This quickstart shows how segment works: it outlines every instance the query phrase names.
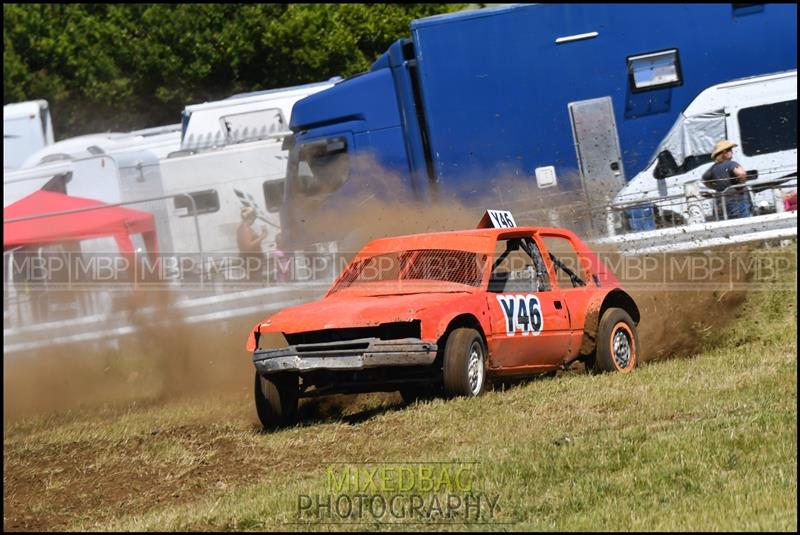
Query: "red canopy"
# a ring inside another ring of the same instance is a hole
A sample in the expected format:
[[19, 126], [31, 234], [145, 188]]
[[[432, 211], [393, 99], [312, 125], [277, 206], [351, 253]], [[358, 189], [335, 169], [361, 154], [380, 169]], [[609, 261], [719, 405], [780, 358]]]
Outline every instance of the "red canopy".
[[66, 241], [73, 241], [111, 236], [115, 237], [120, 253], [133, 253], [130, 235], [142, 233], [149, 253], [153, 254], [157, 253], [154, 216], [150, 213], [117, 206], [49, 217], [41, 217], [14, 222], [6, 222], [12, 219], [43, 215], [51, 213], [101, 206], [107, 204], [97, 200], [69, 196], [59, 193], [40, 190], [10, 205], [3, 210], [3, 240], [4, 250], [16, 246], [32, 244], [43, 244]]

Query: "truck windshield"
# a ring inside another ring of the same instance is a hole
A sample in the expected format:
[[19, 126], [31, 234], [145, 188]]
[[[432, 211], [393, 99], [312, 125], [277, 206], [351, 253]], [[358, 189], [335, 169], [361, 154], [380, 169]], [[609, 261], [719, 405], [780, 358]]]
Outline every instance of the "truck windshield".
[[293, 147], [289, 165], [289, 188], [288, 192], [290, 197], [316, 197], [321, 199], [340, 188], [349, 179], [350, 167], [346, 138], [338, 137], [305, 144], [298, 144]]
[[[651, 163], [664, 151], [670, 151], [677, 165], [677, 169], [669, 175], [682, 174], [711, 161], [710, 155], [716, 142], [727, 137], [724, 110], [716, 111], [687, 117], [681, 114], [655, 152], [650, 161]], [[666, 176], [661, 176], [657, 178], [666, 178]]]
[[395, 283], [401, 281], [440, 281], [479, 287], [481, 282], [486, 256], [474, 252], [442, 249], [428, 249], [424, 250], [412, 250], [380, 254], [353, 262], [339, 277], [330, 292], [332, 294], [349, 287], [377, 282], [382, 283]]

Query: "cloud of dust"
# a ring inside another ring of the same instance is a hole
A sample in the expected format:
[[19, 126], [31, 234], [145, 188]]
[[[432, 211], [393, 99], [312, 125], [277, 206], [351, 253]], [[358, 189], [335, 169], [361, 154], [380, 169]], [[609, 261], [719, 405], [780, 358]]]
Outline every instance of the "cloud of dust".
[[[170, 306], [173, 297], [165, 289], [149, 289], [127, 296], [121, 306], [130, 317], [130, 324], [138, 327], [138, 331], [120, 339], [116, 349], [84, 343], [57, 344], [57, 333], [49, 333], [54, 339], [54, 344], [44, 350], [6, 355], [4, 359], [4, 421], [28, 415], [93, 407], [137, 400], [159, 402], [178, 397], [230, 392], [248, 392], [252, 386], [253, 365], [245, 346], [247, 334], [255, 322], [264, 317], [266, 313], [226, 322], [197, 326], [184, 323], [177, 309]], [[137, 312], [143, 307], [156, 305], [157, 312], [147, 319]]]
[[293, 225], [302, 237], [294, 244], [300, 249], [307, 249], [310, 243], [337, 240], [339, 252], [354, 254], [368, 241], [382, 237], [416, 233], [475, 228], [486, 209], [510, 210], [518, 224], [569, 228], [584, 236], [605, 231], [592, 222], [592, 213], [598, 211], [589, 205], [582, 190], [562, 189], [558, 186], [541, 189], [536, 186], [535, 178], [514, 176], [476, 177], [468, 183], [482, 186], [468, 192], [469, 203], [448, 191], [445, 184], [433, 187], [429, 193], [418, 194], [428, 200], [420, 202], [410, 194], [406, 180], [398, 174], [383, 169], [370, 155], [351, 157], [350, 167], [359, 169], [338, 192], [322, 189], [312, 196], [299, 197], [292, 203]]
[[642, 361], [649, 361], [692, 355], [704, 346], [718, 341], [719, 336], [737, 317], [752, 287], [752, 273], [743, 269], [736, 269], [749, 259], [752, 250], [727, 248], [701, 252], [659, 254], [625, 259], [613, 253], [603, 254], [609, 267], [613, 268], [623, 286], [637, 303], [641, 317], [638, 327]]

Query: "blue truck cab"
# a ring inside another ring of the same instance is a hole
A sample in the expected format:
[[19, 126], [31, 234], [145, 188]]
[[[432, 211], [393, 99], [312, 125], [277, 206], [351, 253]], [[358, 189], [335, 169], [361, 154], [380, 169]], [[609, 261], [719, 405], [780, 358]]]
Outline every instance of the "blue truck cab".
[[554, 191], [580, 193], [594, 207], [603, 207], [642, 168], [679, 113], [706, 87], [734, 78], [796, 68], [796, 4], [524, 4], [466, 11], [412, 21], [411, 38], [398, 40], [374, 62], [370, 70], [295, 103], [291, 117], [286, 192], [281, 216], [284, 239], [295, 247], [342, 238], [349, 230], [336, 222], [336, 215], [375, 198], [432, 201], [454, 199], [468, 206], [490, 202], [510, 208], [509, 199], [523, 199], [519, 192], [550, 196]]

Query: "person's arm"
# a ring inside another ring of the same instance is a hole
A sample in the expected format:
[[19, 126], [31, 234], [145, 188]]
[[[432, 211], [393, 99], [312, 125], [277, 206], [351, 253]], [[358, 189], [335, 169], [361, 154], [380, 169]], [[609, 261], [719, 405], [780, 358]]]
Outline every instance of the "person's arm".
[[267, 236], [268, 232], [266, 228], [264, 228], [263, 232], [257, 237], [251, 228], [251, 236], [255, 236], [250, 240], [249, 246], [252, 247], [258, 246]]
[[745, 183], [747, 178], [746, 172], [741, 165], [737, 165], [733, 170], [734, 177], [735, 177], [737, 182], [741, 183]]

